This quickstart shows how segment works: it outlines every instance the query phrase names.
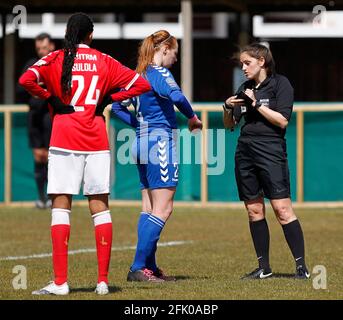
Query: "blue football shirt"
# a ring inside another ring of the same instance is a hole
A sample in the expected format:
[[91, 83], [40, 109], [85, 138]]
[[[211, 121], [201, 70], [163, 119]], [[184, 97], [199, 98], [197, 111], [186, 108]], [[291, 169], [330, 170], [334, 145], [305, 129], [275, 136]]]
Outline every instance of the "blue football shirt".
[[[166, 68], [152, 65], [149, 65], [146, 73], [144, 76], [150, 83], [152, 90], [149, 91], [139, 96], [136, 102], [136, 107], [137, 119], [141, 125], [146, 126], [148, 124], [149, 132], [157, 128], [166, 129], [177, 129], [176, 114], [174, 109], [174, 105], [170, 98], [171, 93], [176, 90], [180, 91], [180, 87], [179, 87], [170, 71]], [[136, 131], [140, 131], [138, 127]]]

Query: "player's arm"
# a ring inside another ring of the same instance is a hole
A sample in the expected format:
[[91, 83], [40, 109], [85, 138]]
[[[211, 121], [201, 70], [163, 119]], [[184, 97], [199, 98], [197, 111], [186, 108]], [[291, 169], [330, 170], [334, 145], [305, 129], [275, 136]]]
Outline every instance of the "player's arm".
[[122, 104], [118, 102], [114, 102], [112, 105], [111, 110], [113, 115], [125, 123], [134, 128], [137, 128], [138, 124], [137, 118], [127, 109], [127, 106], [123, 105]]
[[187, 99], [180, 90], [174, 90], [170, 93], [169, 97], [170, 99], [183, 115], [188, 118], [188, 126], [190, 131], [192, 131], [196, 129], [202, 129], [202, 123], [194, 112], [188, 100]]
[[42, 88], [38, 83], [40, 76], [39, 72], [35, 67], [31, 67], [20, 77], [19, 82], [20, 85], [33, 96], [39, 98], [48, 102], [52, 106], [54, 113], [59, 114], [64, 114], [73, 113], [74, 109], [72, 106], [64, 104], [59, 98], [53, 95], [47, 90]]
[[144, 78], [140, 76], [136, 73], [131, 70], [134, 74], [134, 75], [128, 85], [123, 88], [126, 89], [115, 93], [111, 95], [112, 101], [117, 102], [125, 100], [133, 97], [138, 96], [150, 90], [151, 88], [149, 84]]
[[46, 100], [50, 98], [51, 94], [51, 93], [44, 89], [40, 86], [38, 84], [39, 72], [34, 68], [30, 68], [26, 71], [25, 71], [19, 79], [19, 84], [28, 92], [33, 96], [35, 96], [43, 100]]
[[126, 105], [123, 101], [122, 103], [116, 102], [112, 102], [112, 99], [110, 95], [109, 95], [105, 97], [104, 98], [101, 103], [97, 105], [96, 110], [96, 116], [102, 116], [103, 112], [103, 111], [107, 106], [112, 103], [111, 110], [112, 114], [119, 119], [132, 127], [137, 128], [138, 124], [136, 117], [126, 108], [128, 107], [130, 103]]
[[180, 90], [174, 90], [170, 93], [169, 97], [170, 99], [173, 103], [179, 110], [183, 115], [189, 119], [193, 118], [195, 115], [195, 114], [188, 100], [187, 99]]
[[110, 80], [111, 86], [110, 91], [119, 88], [124, 90], [111, 94], [112, 102], [119, 102], [133, 97], [138, 96], [152, 89], [151, 88], [148, 82], [142, 77], [134, 71], [123, 65], [116, 60], [109, 56], [106, 56], [106, 62], [108, 66], [109, 70]]
[[162, 97], [165, 97], [171, 100], [173, 103], [186, 118], [188, 118], [188, 126], [190, 131], [197, 129], [202, 129], [202, 123], [194, 112], [189, 102], [182, 92], [180, 88], [175, 81], [171, 73], [166, 69], [158, 69], [151, 73], [149, 79], [152, 84], [153, 90]]

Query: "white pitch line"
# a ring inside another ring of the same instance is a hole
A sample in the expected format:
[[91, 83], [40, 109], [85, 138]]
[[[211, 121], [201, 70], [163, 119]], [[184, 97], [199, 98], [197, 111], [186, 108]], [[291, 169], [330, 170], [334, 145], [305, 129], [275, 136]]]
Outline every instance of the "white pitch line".
[[[14, 256], [0, 257], [0, 261], [26, 260], [29, 259], [39, 259], [48, 257], [52, 257], [52, 253], [42, 253], [40, 254], [36, 254], [25, 256]], [[166, 242], [158, 243], [158, 247], [179, 246], [177, 245], [189, 244], [193, 242], [194, 241], [169, 241], [171, 242]], [[96, 248], [84, 248], [86, 249], [81, 249], [68, 251], [69, 256], [70, 255], [74, 255], [82, 253], [89, 253], [96, 252]], [[135, 250], [137, 246], [119, 246], [115, 247], [112, 247], [112, 251], [114, 251]]]

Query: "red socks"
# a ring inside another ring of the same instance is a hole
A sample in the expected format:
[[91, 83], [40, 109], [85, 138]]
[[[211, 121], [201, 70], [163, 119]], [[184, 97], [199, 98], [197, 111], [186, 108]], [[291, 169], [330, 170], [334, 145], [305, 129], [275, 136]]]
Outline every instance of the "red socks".
[[60, 285], [67, 282], [68, 262], [68, 245], [70, 233], [70, 223], [69, 218], [70, 210], [65, 209], [53, 208], [52, 211], [52, 216], [51, 231], [53, 258], [54, 280], [55, 284]]
[[[70, 224], [69, 217], [71, 210], [55, 208], [52, 211], [51, 235], [52, 241], [54, 278], [55, 284], [60, 285], [67, 282], [68, 264], [68, 245], [70, 233]], [[97, 252], [98, 266], [98, 283], [103, 281], [108, 283], [108, 272], [111, 255], [112, 241], [112, 224], [110, 212], [109, 210], [92, 215], [95, 228], [95, 235]]]
[[110, 260], [111, 256], [112, 240], [112, 224], [110, 212], [109, 210], [101, 212], [96, 214], [92, 215], [94, 223], [95, 229], [95, 235], [97, 252], [98, 266], [98, 283], [103, 282], [108, 283], [108, 273]]

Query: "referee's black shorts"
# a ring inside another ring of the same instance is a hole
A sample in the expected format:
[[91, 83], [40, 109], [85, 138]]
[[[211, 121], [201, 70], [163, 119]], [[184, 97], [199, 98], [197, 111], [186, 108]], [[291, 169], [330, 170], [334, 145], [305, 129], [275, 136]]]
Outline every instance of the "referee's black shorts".
[[290, 189], [289, 172], [286, 147], [286, 142], [284, 139], [275, 137], [259, 137], [241, 136], [238, 141], [235, 157], [235, 174], [240, 200], [244, 201], [256, 199], [260, 197], [265, 197], [269, 199], [281, 199], [290, 197]]
[[51, 132], [51, 120], [50, 115], [46, 107], [46, 110], [37, 110], [33, 109], [28, 112], [28, 132], [29, 144], [30, 148], [43, 148], [48, 149], [50, 140]]

